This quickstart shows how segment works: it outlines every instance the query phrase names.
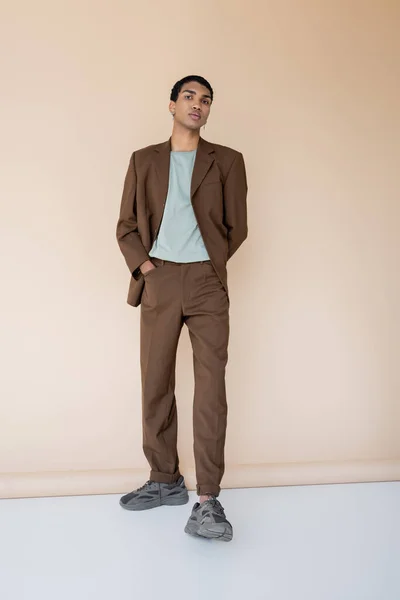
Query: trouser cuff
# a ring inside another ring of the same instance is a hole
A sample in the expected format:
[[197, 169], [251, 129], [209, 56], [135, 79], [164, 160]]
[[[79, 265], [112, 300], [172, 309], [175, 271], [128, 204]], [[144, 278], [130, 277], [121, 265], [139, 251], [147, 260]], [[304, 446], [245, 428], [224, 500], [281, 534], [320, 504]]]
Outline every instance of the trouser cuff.
[[169, 484], [174, 483], [181, 477], [180, 471], [178, 470], [173, 474], [168, 474], [151, 470], [150, 475], [150, 480], [159, 483], [165, 483]]
[[211, 495], [216, 497], [219, 496], [220, 492], [220, 486], [203, 484], [197, 484], [197, 494], [198, 496], [207, 495]]

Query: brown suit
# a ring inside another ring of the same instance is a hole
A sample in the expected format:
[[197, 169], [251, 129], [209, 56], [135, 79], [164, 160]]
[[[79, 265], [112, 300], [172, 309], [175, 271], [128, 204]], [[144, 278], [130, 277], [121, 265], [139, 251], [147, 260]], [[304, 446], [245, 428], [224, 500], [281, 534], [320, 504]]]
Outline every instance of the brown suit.
[[[192, 178], [191, 193], [194, 210], [204, 242], [212, 263], [224, 287], [228, 292], [226, 263], [247, 237], [246, 197], [247, 191], [246, 174], [242, 155], [230, 148], [210, 143], [200, 138]], [[144, 262], [150, 259], [148, 255], [160, 226], [168, 190], [171, 143], [167, 142], [147, 147], [133, 153], [126, 176], [121, 205], [120, 217], [117, 227], [117, 239], [131, 274]], [[127, 302], [133, 306], [139, 306], [145, 280], [141, 276], [137, 279], [131, 278]]]
[[199, 494], [219, 494], [224, 467], [224, 450], [227, 410], [225, 390], [225, 371], [229, 331], [229, 306], [226, 263], [247, 237], [246, 197], [247, 193], [246, 173], [242, 155], [235, 150], [199, 139], [191, 185], [191, 198], [194, 211], [210, 260], [202, 263], [170, 263], [162, 260], [152, 259], [158, 268], [141, 276], [139, 265], [150, 259], [149, 254], [160, 227], [168, 191], [171, 141], [147, 147], [133, 153], [125, 180], [117, 229], [118, 242], [132, 276], [127, 301], [133, 306], [141, 305], [141, 349], [143, 425], [143, 445], [145, 454], [151, 466], [150, 478], [155, 481], [170, 483], [180, 478], [179, 463], [176, 449], [177, 423], [175, 392], [175, 363], [178, 340], [183, 322], [188, 326], [193, 347], [195, 380], [194, 417], [194, 446]]

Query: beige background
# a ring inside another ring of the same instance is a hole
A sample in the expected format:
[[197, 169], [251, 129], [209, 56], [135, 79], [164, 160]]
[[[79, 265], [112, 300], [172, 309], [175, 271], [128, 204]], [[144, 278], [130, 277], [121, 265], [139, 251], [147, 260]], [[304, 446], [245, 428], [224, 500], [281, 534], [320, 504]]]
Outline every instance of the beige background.
[[[399, 356], [400, 352], [399, 61], [400, 4], [396, 1], [205, 0], [197, 5], [132, 0], [96, 1], [2, 1], [1, 220], [1, 365], [0, 494], [6, 496], [122, 491], [143, 483], [149, 473], [141, 448], [138, 342], [139, 311], [125, 304], [129, 274], [114, 238], [123, 180], [132, 150], [164, 140], [170, 135], [169, 92], [176, 79], [195, 72], [208, 78], [215, 87], [215, 102], [204, 138], [242, 150], [247, 164], [249, 187], [249, 239], [230, 264], [232, 323], [228, 384], [230, 408], [225, 486], [262, 485], [400, 478]], [[191, 408], [193, 383], [190, 344], [184, 331], [178, 361], [179, 446], [183, 471], [193, 487]]]

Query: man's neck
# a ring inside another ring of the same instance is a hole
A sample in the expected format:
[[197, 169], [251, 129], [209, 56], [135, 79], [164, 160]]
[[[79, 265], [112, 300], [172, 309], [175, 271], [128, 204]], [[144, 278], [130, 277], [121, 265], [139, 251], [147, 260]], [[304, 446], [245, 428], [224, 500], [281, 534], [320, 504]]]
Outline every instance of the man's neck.
[[175, 122], [171, 138], [171, 147], [172, 151], [183, 152], [187, 152], [192, 151], [197, 149], [199, 143], [200, 135], [200, 131], [194, 131], [181, 127]]

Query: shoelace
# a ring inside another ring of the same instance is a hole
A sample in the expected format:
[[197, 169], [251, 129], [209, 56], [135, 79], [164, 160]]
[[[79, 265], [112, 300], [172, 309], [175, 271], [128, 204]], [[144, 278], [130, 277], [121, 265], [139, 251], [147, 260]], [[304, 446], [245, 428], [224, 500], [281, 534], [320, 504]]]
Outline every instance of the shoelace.
[[212, 497], [203, 504], [207, 504], [211, 505], [212, 509], [219, 514], [224, 517], [225, 517], [224, 509], [223, 508], [219, 501], [214, 497]]
[[147, 482], [136, 490], [137, 492], [140, 491], [141, 491], [147, 488], [152, 483], [151, 480], [148, 480]]

